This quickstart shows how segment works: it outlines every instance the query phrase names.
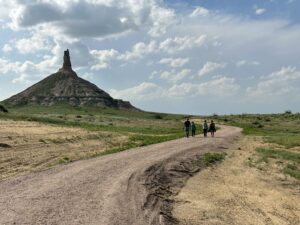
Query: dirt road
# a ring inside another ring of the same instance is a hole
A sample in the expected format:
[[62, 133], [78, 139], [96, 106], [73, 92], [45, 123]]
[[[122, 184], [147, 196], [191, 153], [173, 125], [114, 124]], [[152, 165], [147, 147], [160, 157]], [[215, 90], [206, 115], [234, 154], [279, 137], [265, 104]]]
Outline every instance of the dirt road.
[[115, 225], [174, 224], [176, 220], [172, 219], [172, 196], [176, 195], [186, 182], [189, 177], [203, 166], [199, 163], [199, 158], [204, 152], [213, 151], [223, 151], [232, 147], [240, 137], [240, 128], [224, 127], [217, 134], [216, 138], [205, 138], [199, 137], [186, 139], [186, 138], [134, 149], [116, 154], [80, 161], [66, 165], [56, 167], [45, 171], [7, 180], [0, 183], [0, 224], [37, 224], [46, 225], [64, 224], [73, 225], [82, 224]]

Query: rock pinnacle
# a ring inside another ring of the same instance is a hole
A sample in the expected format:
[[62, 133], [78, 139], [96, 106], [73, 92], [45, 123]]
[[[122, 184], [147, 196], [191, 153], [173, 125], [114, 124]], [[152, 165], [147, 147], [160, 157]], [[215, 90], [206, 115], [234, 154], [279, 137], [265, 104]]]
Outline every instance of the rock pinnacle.
[[77, 76], [76, 72], [72, 70], [69, 50], [68, 49], [64, 51], [63, 62], [63, 66], [55, 73], [50, 75], [34, 85], [2, 102], [6, 105], [35, 105], [42, 105], [51, 106], [57, 104], [67, 104], [73, 106], [82, 106], [105, 107], [117, 109], [122, 109], [138, 111], [138, 109], [133, 106], [128, 102], [113, 98], [107, 93], [88, 81]]
[[68, 48], [65, 52], [64, 50], [63, 65], [62, 69], [67, 70], [72, 70], [71, 62], [70, 57], [69, 51]]

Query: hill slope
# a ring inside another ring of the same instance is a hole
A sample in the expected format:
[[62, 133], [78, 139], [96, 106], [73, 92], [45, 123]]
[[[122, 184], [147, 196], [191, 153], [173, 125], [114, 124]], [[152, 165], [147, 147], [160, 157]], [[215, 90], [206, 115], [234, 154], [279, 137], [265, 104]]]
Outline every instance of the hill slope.
[[110, 95], [93, 84], [77, 76], [76, 72], [72, 70], [69, 52], [67, 49], [64, 54], [64, 60], [63, 67], [57, 72], [49, 76], [20, 93], [9, 98], [3, 101], [4, 104], [13, 106], [24, 105], [45, 105], [49, 106], [57, 104], [66, 103], [73, 106], [98, 106], [124, 109], [139, 110], [134, 107], [128, 102], [117, 99], [113, 99]]

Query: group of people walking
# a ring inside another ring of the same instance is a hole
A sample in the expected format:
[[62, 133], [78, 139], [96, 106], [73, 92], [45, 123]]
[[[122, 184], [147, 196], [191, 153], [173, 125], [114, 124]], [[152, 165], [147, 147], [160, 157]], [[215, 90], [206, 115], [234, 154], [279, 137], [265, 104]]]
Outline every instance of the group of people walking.
[[[189, 118], [187, 118], [187, 119], [184, 123], [184, 129], [187, 139], [190, 135], [190, 130], [193, 138], [196, 134], [196, 125], [193, 121], [191, 122], [190, 123]], [[203, 124], [203, 133], [204, 137], [207, 137], [207, 133], [209, 132], [211, 133], [211, 137], [214, 137], [214, 133], [216, 132], [216, 128], [215, 124], [213, 120], [210, 121], [212, 122], [208, 125], [207, 121], [205, 120]]]

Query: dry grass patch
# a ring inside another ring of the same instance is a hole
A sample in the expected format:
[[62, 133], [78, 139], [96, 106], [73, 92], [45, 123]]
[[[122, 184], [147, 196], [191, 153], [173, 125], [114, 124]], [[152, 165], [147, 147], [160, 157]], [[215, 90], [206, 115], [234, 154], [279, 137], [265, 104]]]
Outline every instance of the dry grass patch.
[[269, 169], [263, 170], [256, 167], [249, 167], [248, 160], [257, 156], [256, 148], [269, 148], [271, 145], [261, 142], [261, 138], [247, 137], [241, 143], [239, 149], [227, 151], [228, 156], [222, 163], [215, 167], [209, 167], [199, 173], [189, 180], [186, 185], [175, 199], [177, 203], [173, 212], [175, 217], [179, 220], [181, 225], [197, 225], [201, 224], [212, 225], [220, 224], [225, 225], [239, 224], [248, 225], [254, 224], [259, 225], [271, 224], [278, 225], [300, 224], [300, 210], [299, 181], [289, 176], [284, 175], [277, 169]]
[[[118, 146], [128, 141], [128, 136], [109, 132], [93, 132], [78, 128], [71, 128], [52, 125], [47, 125], [35, 122], [29, 122], [5, 120], [0, 120], [0, 143], [2, 143], [2, 147], [0, 146], [0, 180], [6, 179], [6, 178], [30, 172], [43, 170], [55, 165], [75, 161], [81, 159], [93, 157], [99, 153]], [[6, 148], [3, 146], [5, 145], [10, 146]]]

